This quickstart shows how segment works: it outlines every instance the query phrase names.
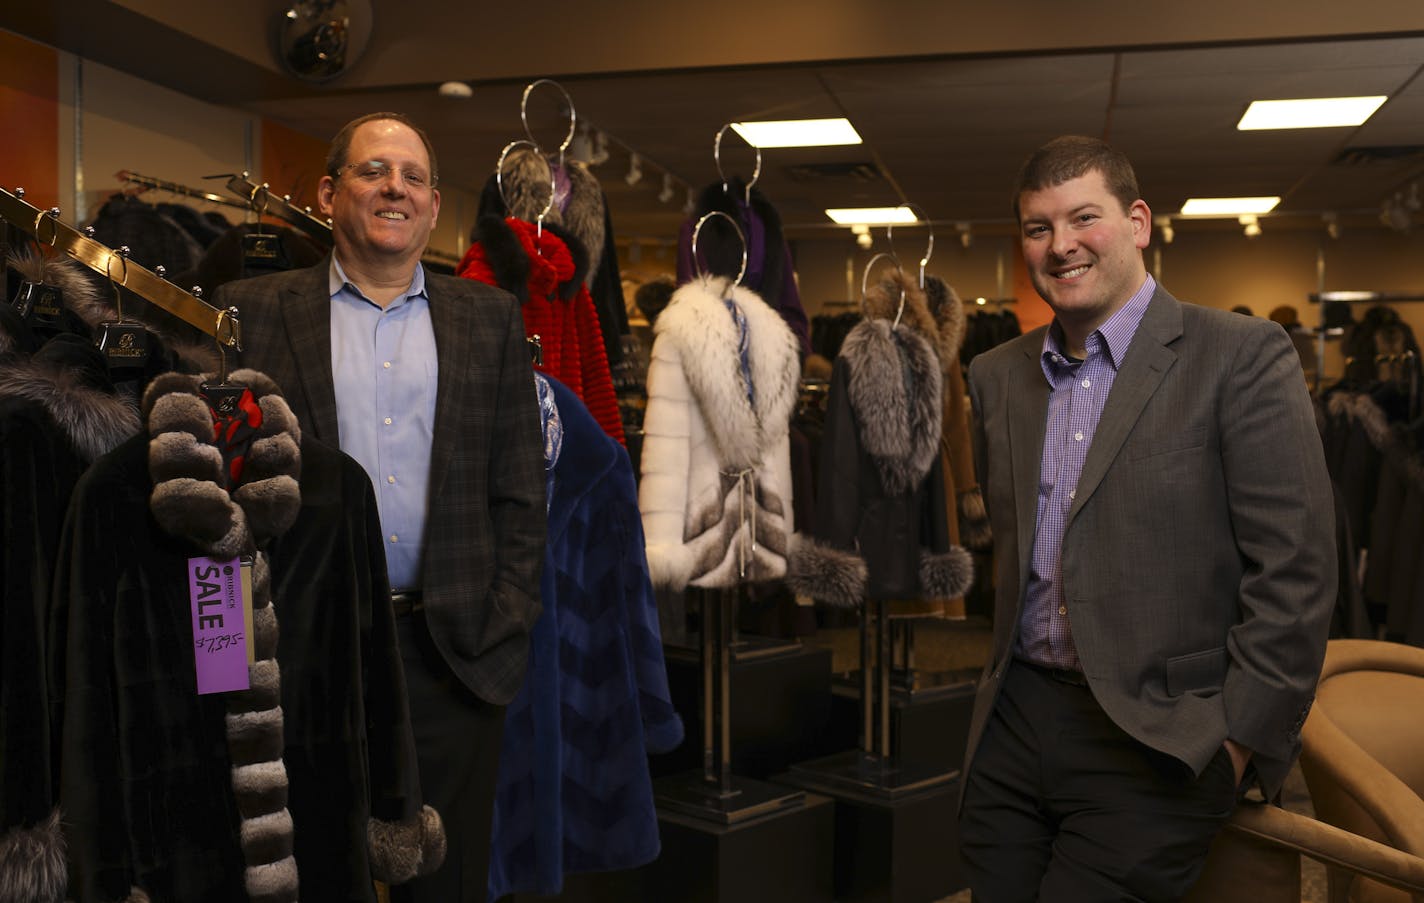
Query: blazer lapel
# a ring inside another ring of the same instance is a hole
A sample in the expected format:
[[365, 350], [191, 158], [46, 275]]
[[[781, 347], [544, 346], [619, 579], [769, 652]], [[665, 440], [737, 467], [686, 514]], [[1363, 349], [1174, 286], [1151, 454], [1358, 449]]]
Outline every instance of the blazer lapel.
[[317, 438], [333, 446], [339, 446], [339, 432], [330, 349], [331, 341], [330, 317], [329, 256], [326, 266], [310, 267], [311, 277], [295, 281], [285, 288], [281, 306], [293, 360], [301, 362], [297, 369], [309, 407], [307, 428], [311, 429]]
[[1075, 499], [1067, 515], [1070, 523], [1101, 482], [1148, 402], [1178, 358], [1166, 345], [1181, 335], [1180, 303], [1159, 286], [1150, 302], [1113, 384], [1078, 481]]
[[1042, 332], [1036, 332], [1040, 342], [1025, 344], [1022, 363], [1011, 375], [1012, 384], [1008, 388], [1008, 397], [1017, 397], [1020, 403], [1012, 406], [1009, 424], [1009, 443], [1012, 465], [1018, 538], [1020, 590], [1025, 586], [1032, 554], [1037, 517], [1038, 493], [1030, 488], [1039, 486], [1049, 393], [1049, 388], [1040, 363]]
[[429, 483], [432, 498], [442, 485], [451, 463], [460, 430], [467, 419], [461, 415], [466, 382], [464, 375], [475, 368], [459, 365], [471, 348], [477, 347], [472, 334], [475, 320], [474, 305], [470, 298], [460, 299], [441, 292], [437, 283], [427, 271], [427, 290], [437, 350], [438, 371], [436, 405]]

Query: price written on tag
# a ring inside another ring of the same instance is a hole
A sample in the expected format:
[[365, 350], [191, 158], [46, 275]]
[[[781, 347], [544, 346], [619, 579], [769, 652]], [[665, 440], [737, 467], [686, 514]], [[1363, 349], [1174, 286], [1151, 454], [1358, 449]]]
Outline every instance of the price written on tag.
[[187, 564], [191, 606], [197, 691], [199, 695], [249, 689], [247, 640], [248, 629], [245, 623], [242, 574], [239, 559], [217, 560], [207, 557], [189, 558]]

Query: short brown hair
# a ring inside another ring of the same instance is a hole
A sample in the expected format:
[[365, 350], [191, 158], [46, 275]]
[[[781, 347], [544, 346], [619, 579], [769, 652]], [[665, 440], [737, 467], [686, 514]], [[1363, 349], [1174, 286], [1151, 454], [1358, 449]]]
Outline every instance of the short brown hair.
[[426, 133], [409, 118], [403, 114], [394, 112], [378, 112], [364, 115], [349, 122], [341, 128], [330, 143], [326, 159], [326, 173], [334, 179], [338, 177], [342, 168], [348, 163], [347, 157], [354, 132], [363, 124], [375, 121], [393, 121], [401, 123], [417, 134], [426, 150], [431, 170], [431, 182], [432, 186], [438, 182], [438, 167], [434, 149]]
[[1024, 163], [1018, 175], [1012, 200], [1015, 220], [1021, 219], [1019, 204], [1022, 193], [1053, 187], [1095, 171], [1101, 173], [1109, 191], [1121, 204], [1125, 213], [1141, 197], [1133, 167], [1125, 155], [1102, 140], [1078, 135], [1066, 135], [1053, 139], [1036, 150]]

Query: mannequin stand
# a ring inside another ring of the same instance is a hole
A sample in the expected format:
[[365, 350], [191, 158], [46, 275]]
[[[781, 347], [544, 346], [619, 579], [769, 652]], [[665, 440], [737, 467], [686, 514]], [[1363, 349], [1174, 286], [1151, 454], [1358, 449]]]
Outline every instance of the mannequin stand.
[[700, 771], [669, 776], [655, 782], [655, 802], [659, 809], [727, 825], [734, 824], [806, 804], [804, 792], [732, 775], [731, 769], [731, 669], [733, 653], [733, 628], [739, 589], [734, 587], [701, 592], [703, 609], [700, 627], [700, 648], [703, 736], [703, 763]]

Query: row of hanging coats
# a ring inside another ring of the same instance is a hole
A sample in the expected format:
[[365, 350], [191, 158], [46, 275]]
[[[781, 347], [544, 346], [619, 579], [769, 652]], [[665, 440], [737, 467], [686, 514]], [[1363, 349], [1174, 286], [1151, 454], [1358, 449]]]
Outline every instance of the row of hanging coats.
[[[10, 266], [53, 290], [61, 327], [0, 303], [0, 472], [4, 512], [0, 559], [3, 618], [0, 622], [0, 885], [16, 899], [98, 901], [139, 899], [296, 900], [298, 886], [329, 889], [333, 899], [372, 900], [371, 876], [397, 883], [439, 863], [439, 817], [422, 808], [389, 605], [374, 498], [364, 472], [342, 453], [302, 438], [275, 386], [255, 372], [232, 374], [243, 395], [220, 443], [211, 398], [215, 353], [152, 327], [124, 321], [145, 347], [141, 367], [110, 367], [94, 338], [122, 316], [104, 301], [104, 289], [72, 262], [17, 253]], [[190, 589], [185, 575], [195, 558], [249, 558], [253, 615], [246, 691], [199, 696]]]

